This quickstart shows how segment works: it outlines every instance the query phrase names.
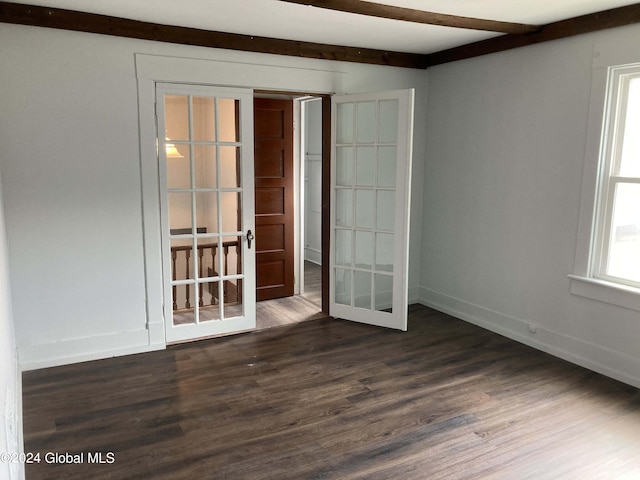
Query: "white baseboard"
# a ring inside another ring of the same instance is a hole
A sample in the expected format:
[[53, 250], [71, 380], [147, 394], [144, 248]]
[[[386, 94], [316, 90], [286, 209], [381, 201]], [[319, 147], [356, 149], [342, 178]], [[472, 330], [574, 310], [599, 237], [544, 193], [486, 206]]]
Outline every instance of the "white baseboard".
[[420, 287], [419, 303], [473, 324], [568, 361], [638, 388], [640, 388], [640, 359], [576, 338], [545, 329], [540, 326], [528, 321], [500, 313], [469, 302], [434, 291], [425, 287]]
[[18, 346], [22, 370], [25, 371], [100, 359], [159, 350], [166, 348], [165, 342], [149, 344], [149, 332], [146, 328], [138, 331], [120, 332], [104, 335], [73, 339], [50, 343], [34, 345]]
[[322, 261], [322, 252], [318, 250], [307, 247], [304, 250], [305, 260], [316, 264], [321, 265]]
[[408, 305], [417, 304], [415, 303], [420, 303], [420, 297], [419, 295], [420, 287], [416, 286], [410, 286], [408, 289]]

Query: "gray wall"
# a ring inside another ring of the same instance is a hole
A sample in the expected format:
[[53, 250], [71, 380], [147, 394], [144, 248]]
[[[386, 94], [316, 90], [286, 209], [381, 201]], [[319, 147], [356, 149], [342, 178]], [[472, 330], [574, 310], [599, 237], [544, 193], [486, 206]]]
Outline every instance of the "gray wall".
[[[574, 269], [584, 163], [596, 160], [586, 155], [593, 63], [606, 51], [614, 51], [640, 44], [640, 25], [561, 40], [440, 66], [428, 70], [429, 78], [424, 188], [421, 301], [478, 324], [631, 383], [640, 385], [640, 313], [571, 294], [568, 276]], [[538, 331], [531, 334], [530, 324]]]
[[[242, 72], [253, 64], [267, 65], [270, 78], [255, 78], [255, 82], [281, 82], [287, 87], [295, 86], [295, 72], [327, 72], [339, 78], [342, 93], [416, 88], [416, 130], [426, 130], [426, 84], [424, 71], [352, 64], [182, 46], [31, 27], [3, 25], [0, 29], [0, 58], [3, 92], [0, 97], [2, 170], [5, 180], [5, 206], [11, 270], [16, 339], [23, 367], [32, 368], [142, 351], [149, 346], [146, 318], [138, 107], [135, 53], [228, 62], [230, 69], [245, 82], [250, 76]], [[420, 279], [421, 187], [424, 145], [420, 135], [415, 144], [413, 203], [418, 206], [412, 217], [410, 284], [417, 288]]]

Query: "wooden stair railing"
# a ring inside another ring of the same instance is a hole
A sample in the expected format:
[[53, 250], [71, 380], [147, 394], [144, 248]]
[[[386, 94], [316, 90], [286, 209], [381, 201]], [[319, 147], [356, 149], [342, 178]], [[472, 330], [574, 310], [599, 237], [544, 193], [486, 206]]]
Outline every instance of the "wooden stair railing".
[[[217, 270], [216, 259], [219, 243], [208, 243], [197, 245], [198, 271], [198, 277], [203, 279], [206, 266], [206, 277], [220, 276]], [[180, 279], [191, 279], [191, 259], [194, 248], [190, 245], [171, 247], [171, 260], [172, 280], [177, 281], [180, 256], [185, 258], [184, 276]], [[241, 254], [240, 243], [236, 240], [222, 242], [222, 246], [224, 273], [229, 274], [229, 255], [234, 247], [236, 254], [236, 273], [241, 273]], [[238, 304], [242, 302], [241, 288], [228, 280], [224, 280], [224, 304]], [[191, 285], [187, 284], [185, 290], [185, 300], [184, 307], [179, 306], [178, 289], [176, 285], [172, 286], [173, 300], [173, 310], [189, 310], [193, 308], [191, 304]], [[210, 282], [208, 290], [212, 298], [209, 305], [204, 305], [203, 284], [198, 283], [198, 302], [200, 307], [215, 305], [219, 304], [218, 289]]]

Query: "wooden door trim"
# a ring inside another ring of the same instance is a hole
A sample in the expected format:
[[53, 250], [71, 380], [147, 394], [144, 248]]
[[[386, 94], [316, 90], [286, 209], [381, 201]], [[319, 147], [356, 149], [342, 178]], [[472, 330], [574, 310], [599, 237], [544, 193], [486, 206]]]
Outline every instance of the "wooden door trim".
[[330, 255], [330, 218], [331, 206], [330, 202], [331, 192], [331, 95], [322, 95], [322, 188], [321, 239], [322, 263], [321, 269], [322, 281], [322, 313], [329, 314], [329, 299]]

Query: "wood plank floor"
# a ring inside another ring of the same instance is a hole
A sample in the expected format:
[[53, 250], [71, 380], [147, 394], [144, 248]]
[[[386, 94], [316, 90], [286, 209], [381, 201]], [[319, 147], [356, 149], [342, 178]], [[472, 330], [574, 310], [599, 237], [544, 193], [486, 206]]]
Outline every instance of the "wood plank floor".
[[304, 261], [304, 291], [302, 294], [305, 298], [316, 305], [321, 308], [322, 304], [322, 276], [321, 265], [319, 265], [309, 261]]
[[[161, 351], [23, 373], [25, 450], [29, 452], [85, 452], [84, 464], [59, 465], [42, 463], [27, 466], [27, 480], [64, 478], [69, 479], [467, 479], [535, 480], [546, 479], [640, 479], [640, 391], [425, 307], [410, 307], [409, 332], [399, 332], [327, 318], [177, 346]], [[114, 452], [113, 464], [88, 464], [86, 452]]]
[[259, 330], [276, 326], [289, 325], [300, 322], [310, 320], [314, 320], [326, 316], [321, 313], [321, 298], [322, 294], [321, 277], [321, 269], [320, 265], [305, 261], [305, 267], [304, 271], [305, 279], [305, 286], [303, 294], [258, 302], [256, 306], [257, 317], [256, 322], [256, 329]]

